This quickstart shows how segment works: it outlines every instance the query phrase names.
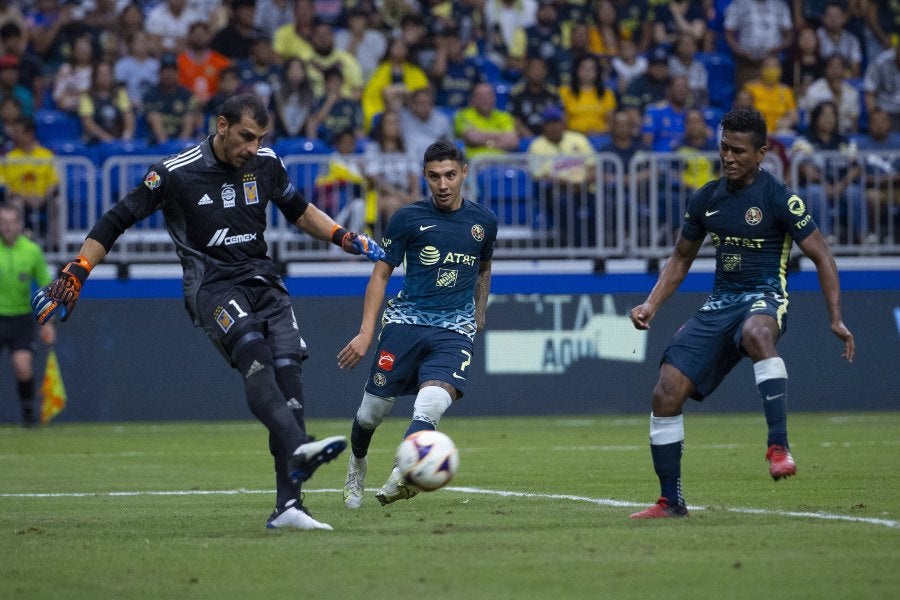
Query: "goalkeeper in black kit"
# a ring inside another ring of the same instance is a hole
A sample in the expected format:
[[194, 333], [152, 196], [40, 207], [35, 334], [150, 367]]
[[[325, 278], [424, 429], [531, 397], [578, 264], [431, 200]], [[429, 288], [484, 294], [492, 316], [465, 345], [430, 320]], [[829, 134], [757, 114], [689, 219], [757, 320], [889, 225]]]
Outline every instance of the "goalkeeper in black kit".
[[211, 341], [243, 378], [249, 409], [269, 430], [269, 448], [274, 458], [276, 478], [276, 505], [266, 524], [270, 528], [331, 529], [330, 525], [315, 520], [301, 501], [300, 488], [318, 467], [340, 455], [348, 443], [342, 435], [316, 441], [306, 433], [301, 366], [308, 353], [277, 265], [268, 257], [264, 234], [268, 202], [274, 203], [288, 221], [315, 238], [337, 244], [350, 254], [363, 255], [374, 263], [384, 256], [383, 250], [367, 236], [346, 230], [302, 197], [289, 180], [283, 163], [271, 149], [260, 146], [268, 131], [269, 116], [265, 105], [253, 94], [238, 94], [225, 101], [217, 118], [216, 132], [198, 145], [154, 164], [141, 182], [99, 220], [85, 240], [77, 257], [62, 268], [57, 279], [35, 293], [32, 299], [33, 316], [43, 325], [58, 313], [62, 322], [69, 318], [91, 269], [104, 259], [120, 235], [131, 226], [161, 209], [182, 266], [186, 307], [195, 325], [202, 327]]

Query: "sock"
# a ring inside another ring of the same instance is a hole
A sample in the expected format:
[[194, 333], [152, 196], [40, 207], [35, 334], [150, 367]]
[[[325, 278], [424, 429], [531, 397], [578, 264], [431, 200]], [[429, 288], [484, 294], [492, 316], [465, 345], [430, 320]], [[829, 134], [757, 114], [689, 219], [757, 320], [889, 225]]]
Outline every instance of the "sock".
[[288, 456], [279, 448], [274, 435], [270, 432], [269, 439], [269, 447], [274, 459], [276, 491], [276, 507], [285, 507], [289, 502], [298, 500], [300, 493], [300, 483], [292, 481], [288, 473], [287, 464], [287, 460]]
[[32, 424], [37, 422], [38, 416], [35, 411], [34, 392], [34, 380], [30, 379], [25, 381], [17, 381], [17, 389], [22, 407], [24, 421], [28, 424]]
[[289, 359], [276, 359], [275, 364], [276, 381], [286, 401], [288, 407], [292, 412], [294, 419], [299, 427], [304, 438], [308, 437], [305, 426], [304, 397], [300, 363]]
[[357, 458], [361, 458], [366, 457], [375, 429], [368, 429], [363, 427], [355, 417], [351, 429], [351, 436], [350, 440], [352, 453]]
[[651, 414], [650, 441], [651, 454], [655, 471], [660, 482], [661, 497], [666, 498], [670, 506], [684, 505], [681, 484], [681, 460], [684, 442], [683, 415], [668, 417], [656, 417]]
[[786, 403], [787, 397], [787, 375], [783, 360], [779, 356], [754, 363], [757, 388], [762, 399], [764, 412], [768, 428], [767, 447], [776, 444], [788, 447]]
[[299, 426], [293, 412], [289, 407], [276, 381], [271, 353], [267, 345], [261, 341], [246, 345], [235, 359], [237, 367], [244, 378], [245, 392], [249, 408], [256, 418], [264, 424], [274, 438], [284, 456], [290, 456], [297, 447], [308, 440]]
[[436, 426], [433, 424], [422, 420], [412, 419], [404, 435], [404, 438], [410, 435], [419, 431], [426, 430], [436, 430]]

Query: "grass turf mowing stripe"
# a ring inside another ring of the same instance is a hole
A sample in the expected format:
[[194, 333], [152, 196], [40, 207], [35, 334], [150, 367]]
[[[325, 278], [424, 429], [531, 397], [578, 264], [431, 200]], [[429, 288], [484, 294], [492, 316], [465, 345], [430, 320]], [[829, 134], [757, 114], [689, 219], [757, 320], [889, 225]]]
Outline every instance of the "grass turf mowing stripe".
[[[0, 493], [0, 498], [68, 498], [93, 497], [173, 496], [210, 495], [271, 494], [273, 490], [234, 489], [229, 490], [133, 491], [112, 492], [56, 493]], [[517, 498], [532, 498], [592, 503], [597, 505], [621, 508], [630, 508], [647, 506], [646, 502], [641, 503], [604, 498], [594, 498], [576, 495], [523, 492], [466, 487], [447, 486], [444, 490], [451, 492], [490, 495]], [[875, 518], [857, 517], [827, 513], [800, 511], [783, 511], [754, 508], [733, 507], [716, 509], [734, 513], [757, 515], [778, 516], [861, 523], [892, 528], [900, 528], [900, 521]], [[337, 493], [342, 490], [333, 488], [304, 490], [304, 493]], [[689, 509], [693, 511], [708, 510], [704, 506], [688, 505]]]

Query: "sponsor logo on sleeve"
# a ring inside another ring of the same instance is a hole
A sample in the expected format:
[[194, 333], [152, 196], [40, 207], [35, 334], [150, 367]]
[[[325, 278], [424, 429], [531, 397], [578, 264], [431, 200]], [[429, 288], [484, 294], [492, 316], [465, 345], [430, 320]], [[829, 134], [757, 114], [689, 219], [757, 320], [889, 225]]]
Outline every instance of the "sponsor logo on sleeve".
[[159, 187], [162, 181], [161, 177], [156, 171], [151, 171], [145, 176], [143, 184], [149, 189], [153, 190]]

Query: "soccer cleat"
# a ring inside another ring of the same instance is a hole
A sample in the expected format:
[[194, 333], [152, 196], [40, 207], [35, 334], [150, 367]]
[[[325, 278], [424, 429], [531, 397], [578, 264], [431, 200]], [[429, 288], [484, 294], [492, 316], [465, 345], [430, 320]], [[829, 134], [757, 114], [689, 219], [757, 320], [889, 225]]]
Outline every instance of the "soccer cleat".
[[680, 505], [670, 506], [667, 498], [660, 497], [656, 503], [647, 509], [634, 513], [629, 516], [630, 519], [676, 518], [681, 518], [688, 517], [688, 511], [685, 505]]
[[363, 499], [364, 486], [364, 482], [367, 471], [367, 457], [358, 458], [351, 454], [349, 461], [347, 477], [343, 491], [344, 502], [347, 508], [355, 509], [360, 507]]
[[777, 481], [782, 478], [792, 476], [796, 474], [796, 466], [788, 447], [777, 444], [772, 444], [768, 449], [766, 455], [766, 459], [769, 463], [769, 472], [773, 479]]
[[310, 441], [299, 446], [288, 460], [288, 471], [291, 478], [296, 482], [304, 482], [311, 478], [317, 468], [337, 457], [347, 447], [347, 439], [343, 436], [332, 436], [319, 441]]
[[406, 483], [398, 468], [394, 467], [388, 479], [380, 490], [374, 495], [382, 506], [392, 503], [398, 500], [409, 499], [417, 495], [420, 491], [416, 487]]
[[266, 527], [269, 529], [295, 529], [312, 530], [316, 529], [327, 530], [334, 529], [329, 524], [317, 521], [311, 515], [306, 507], [301, 503], [295, 500], [290, 502], [283, 507], [275, 509], [268, 519]]

